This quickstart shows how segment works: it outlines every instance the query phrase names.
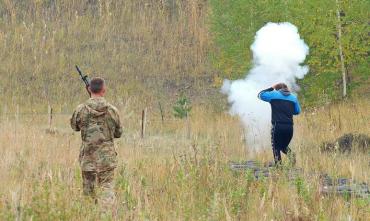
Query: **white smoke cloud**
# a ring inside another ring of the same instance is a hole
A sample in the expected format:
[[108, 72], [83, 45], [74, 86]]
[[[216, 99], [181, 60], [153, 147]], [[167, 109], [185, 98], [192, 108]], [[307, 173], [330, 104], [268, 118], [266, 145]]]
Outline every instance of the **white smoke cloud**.
[[221, 92], [227, 95], [230, 106], [230, 114], [240, 116], [242, 122], [245, 128], [246, 136], [248, 147], [257, 150], [264, 147], [270, 147], [271, 109], [269, 104], [258, 99], [257, 96], [259, 91], [269, 87], [276, 83], [284, 82], [294, 91], [300, 90], [295, 79], [302, 79], [308, 72], [308, 66], [301, 66], [309, 52], [309, 48], [300, 37], [297, 28], [290, 23], [268, 23], [256, 33], [255, 40], [251, 47], [254, 65], [245, 78], [234, 81], [225, 80], [222, 87]]

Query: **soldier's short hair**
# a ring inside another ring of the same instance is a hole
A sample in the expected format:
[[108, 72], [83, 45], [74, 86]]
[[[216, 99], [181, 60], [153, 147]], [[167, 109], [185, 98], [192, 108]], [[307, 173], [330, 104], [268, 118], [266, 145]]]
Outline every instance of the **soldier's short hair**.
[[95, 77], [91, 79], [90, 84], [90, 88], [91, 92], [97, 94], [95, 93], [100, 93], [104, 87], [105, 83], [104, 79], [99, 77]]

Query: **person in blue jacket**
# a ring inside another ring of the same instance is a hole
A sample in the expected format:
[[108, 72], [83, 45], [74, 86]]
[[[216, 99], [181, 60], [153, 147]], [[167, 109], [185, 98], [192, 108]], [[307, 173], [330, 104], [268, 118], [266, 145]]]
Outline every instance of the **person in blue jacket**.
[[258, 98], [262, 100], [270, 103], [272, 112], [272, 120], [271, 139], [274, 158], [275, 164], [281, 164], [281, 152], [293, 158], [293, 165], [295, 162], [295, 155], [291, 151], [291, 150], [288, 146], [292, 138], [293, 134], [293, 115], [298, 115], [301, 111], [301, 110], [297, 96], [293, 95], [285, 83], [280, 83], [261, 91], [258, 95]]

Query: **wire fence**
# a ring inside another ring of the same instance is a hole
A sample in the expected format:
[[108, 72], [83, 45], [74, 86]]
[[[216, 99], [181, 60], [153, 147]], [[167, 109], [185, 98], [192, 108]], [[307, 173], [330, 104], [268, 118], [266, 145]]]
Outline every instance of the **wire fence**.
[[[163, 117], [163, 120], [161, 116], [153, 115], [148, 114], [147, 118], [147, 122], [164, 122], [162, 123], [169, 122], [179, 122], [186, 121], [186, 119], [177, 118], [170, 116], [172, 117]], [[47, 112], [23, 112], [19, 113], [13, 112], [8, 112], [6, 113], [0, 113], [0, 119], [2, 115], [3, 116], [10, 116], [12, 117], [17, 116], [47, 116], [51, 114]], [[54, 113], [53, 111], [52, 116], [72, 116], [72, 112], [68, 113]], [[137, 113], [134, 118], [133, 118], [131, 113], [130, 115], [131, 120], [132, 118], [140, 120], [141, 118], [141, 113]], [[121, 113], [121, 118], [125, 119], [128, 118], [128, 117]]]

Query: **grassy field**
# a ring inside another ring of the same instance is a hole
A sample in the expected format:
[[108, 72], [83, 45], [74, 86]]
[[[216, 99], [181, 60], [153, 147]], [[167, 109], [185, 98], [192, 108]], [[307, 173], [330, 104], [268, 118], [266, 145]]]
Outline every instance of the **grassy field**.
[[184, 91], [194, 99], [203, 100], [212, 89], [212, 68], [208, 61], [209, 33], [206, 25], [206, 8], [201, 1], [192, 0], [183, 2], [171, 0], [156, 1], [148, 0], [113, 0], [99, 1], [95, 0], [77, 1], [64, 0], [60, 1], [47, 0], [35, 1], [13, 1], [5, 0], [0, 2], [0, 74], [3, 78], [0, 84], [0, 98], [10, 107], [14, 104], [21, 103], [33, 110], [41, 111], [49, 103], [59, 110], [72, 109], [85, 94], [74, 66], [78, 64], [82, 71], [92, 76], [101, 76], [105, 78], [111, 92], [109, 97], [116, 102], [130, 98], [137, 99], [136, 106], [143, 106], [155, 103], [173, 101], [179, 92]]
[[[352, 220], [367, 220], [370, 215], [370, 200], [336, 195], [324, 195], [320, 193], [318, 173], [327, 173], [331, 176], [352, 178], [370, 184], [369, 153], [320, 153], [319, 146], [323, 141], [332, 140], [345, 133], [356, 132], [370, 135], [370, 102], [367, 98], [367, 65], [356, 67], [362, 75], [356, 79], [354, 74], [350, 87], [360, 84], [365, 99], [345, 100], [341, 103], [310, 109], [303, 103], [304, 111], [296, 120], [292, 149], [297, 152], [298, 166], [305, 171], [292, 181], [287, 178], [285, 170], [274, 171], [274, 176], [256, 181], [249, 172], [237, 172], [229, 170], [229, 161], [257, 160], [263, 163], [273, 160], [270, 148], [256, 152], [246, 145], [244, 132], [239, 120], [226, 114], [226, 101], [219, 91], [223, 74], [221, 69], [212, 63], [217, 41], [211, 31], [208, 0], [59, 0], [0, 0], [0, 178], [0, 220], [110, 220], [110, 217], [102, 217], [96, 205], [82, 196], [81, 173], [78, 162], [80, 136], [69, 128], [69, 119], [72, 109], [87, 96], [74, 68], [77, 63], [85, 73], [105, 77], [108, 87], [108, 99], [119, 108], [125, 128], [124, 136], [116, 141], [119, 160], [116, 176], [118, 220]], [[326, 99], [331, 85], [339, 88], [341, 83], [324, 75], [315, 76], [321, 71], [316, 63], [310, 63], [312, 72], [303, 88], [321, 85], [314, 100]], [[172, 108], [178, 96], [183, 93], [194, 103], [189, 126], [186, 121], [172, 118]], [[148, 121], [145, 139], [140, 136], [141, 109], [148, 107]], [[351, 52], [367, 52], [361, 41], [349, 40], [348, 45], [356, 43]], [[51, 134], [46, 111], [50, 104], [55, 112]], [[303, 8], [298, 8], [311, 16], [301, 21], [327, 21]], [[239, 27], [230, 23], [238, 39], [243, 39], [239, 28], [250, 27], [247, 23]], [[308, 43], [312, 45], [327, 45], [321, 36]], [[230, 50], [246, 51], [250, 44], [245, 47], [236, 46]], [[338, 52], [329, 45], [331, 60]], [[273, 9], [280, 16], [280, 9], [265, 8], [268, 15], [275, 16], [268, 10]], [[161, 120], [159, 105], [164, 108], [165, 120]], [[312, 47], [316, 54], [321, 55], [321, 48]], [[318, 56], [320, 62], [327, 63], [329, 59]], [[331, 37], [334, 30], [323, 26]], [[256, 31], [248, 29], [251, 40]], [[230, 61], [245, 60], [235, 56]], [[336, 68], [332, 75], [339, 75]], [[267, 0], [260, 4], [270, 4]], [[363, 33], [362, 29], [354, 30]]]
[[[147, 135], [145, 139], [140, 139], [140, 113], [131, 112], [129, 107], [119, 107], [125, 127], [124, 137], [117, 141], [117, 150], [119, 154], [119, 165], [116, 176], [116, 188], [118, 199], [118, 220], [367, 220], [370, 215], [370, 199], [363, 199], [333, 195], [322, 195], [319, 190], [319, 178], [310, 176], [310, 172], [327, 173], [334, 177], [342, 176], [370, 183], [369, 154], [353, 153], [345, 155], [319, 153], [319, 146], [322, 141], [331, 140], [346, 132], [358, 132], [370, 134], [369, 121], [370, 100], [360, 100], [352, 103], [334, 105], [306, 111], [296, 119], [294, 140], [292, 147], [297, 153], [298, 161], [296, 165], [306, 171], [293, 181], [289, 181], [282, 171], [276, 171], [276, 176], [257, 181], [247, 172], [236, 173], [229, 169], [228, 162], [252, 159], [264, 162], [272, 161], [272, 154], [269, 148], [263, 151], [255, 152], [248, 151], [243, 138], [243, 130], [238, 119], [225, 114], [214, 114], [199, 106], [194, 107], [191, 119], [191, 139], [187, 138], [187, 127], [184, 121], [167, 118], [163, 124], [159, 116], [149, 113]], [[79, 135], [71, 131], [68, 124], [69, 115], [56, 115], [54, 120], [55, 134], [47, 133], [48, 120], [46, 115], [3, 115], [1, 116], [0, 133], [0, 220], [104, 220], [99, 213], [94, 203], [82, 197], [78, 154], [80, 142]]]

